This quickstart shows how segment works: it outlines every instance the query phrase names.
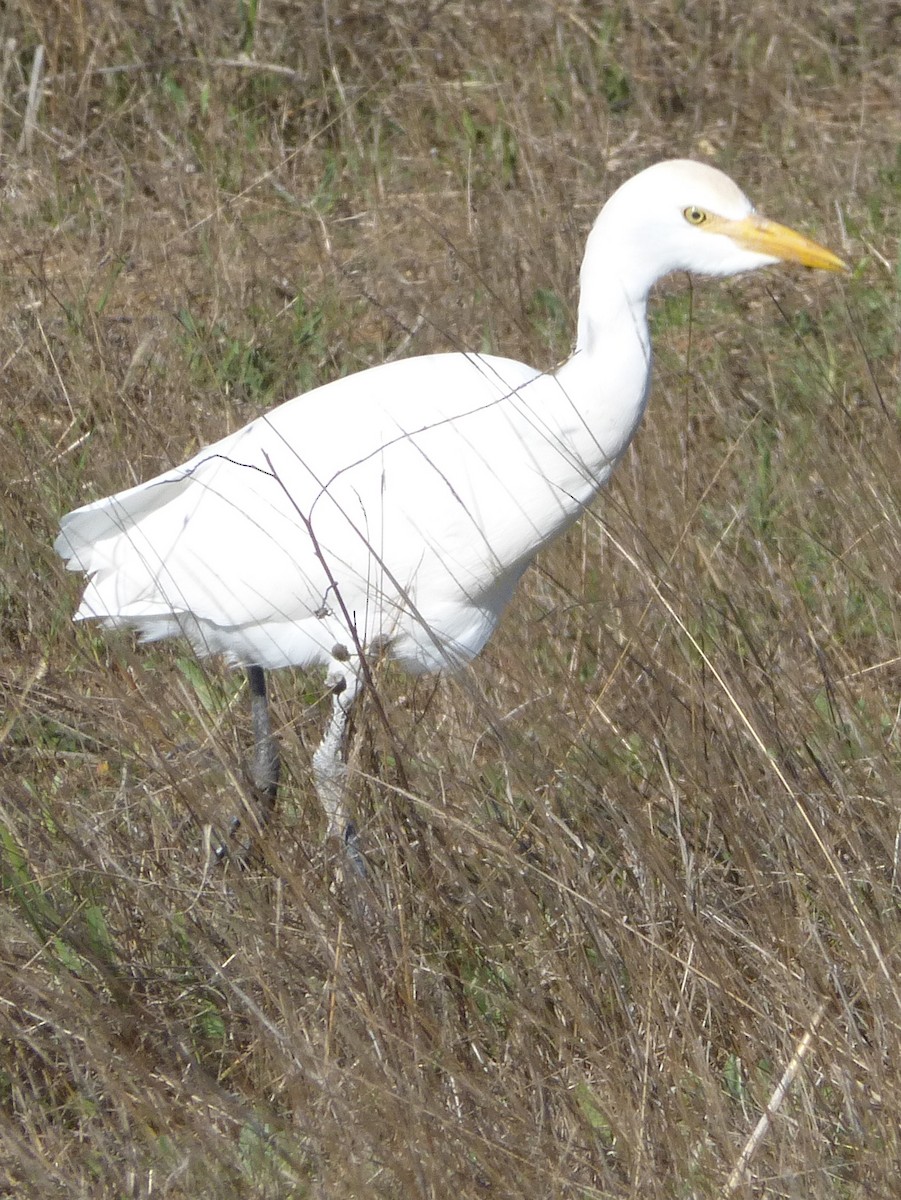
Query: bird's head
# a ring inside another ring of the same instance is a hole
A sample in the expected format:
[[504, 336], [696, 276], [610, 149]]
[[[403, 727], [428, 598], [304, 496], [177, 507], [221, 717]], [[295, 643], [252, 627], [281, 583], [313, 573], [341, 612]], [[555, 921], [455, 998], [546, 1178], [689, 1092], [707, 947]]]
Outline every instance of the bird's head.
[[617, 240], [632, 264], [643, 263], [646, 286], [671, 271], [684, 270], [712, 276], [733, 275], [783, 261], [836, 272], [847, 268], [836, 255], [805, 236], [756, 214], [752, 203], [729, 177], [711, 166], [687, 160], [673, 160], [655, 164], [628, 180], [616, 191], [604, 207], [597, 223], [610, 245]]

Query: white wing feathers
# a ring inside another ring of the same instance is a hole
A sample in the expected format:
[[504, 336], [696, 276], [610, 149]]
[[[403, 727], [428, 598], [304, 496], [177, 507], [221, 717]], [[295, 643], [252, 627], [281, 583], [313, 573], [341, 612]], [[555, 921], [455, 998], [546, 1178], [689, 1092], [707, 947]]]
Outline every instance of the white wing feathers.
[[[68, 567], [91, 576], [77, 615], [136, 627], [148, 639], [185, 631], [201, 651], [225, 650], [240, 660], [272, 663], [321, 661], [324, 642], [351, 623], [362, 642], [421, 635], [423, 618], [441, 641], [484, 642], [527, 561], [573, 505], [554, 490], [565, 459], [536, 416], [547, 403], [555, 382], [509, 360], [455, 354], [400, 361], [343, 379], [305, 394], [201, 452], [181, 467], [67, 516], [56, 544]], [[428, 645], [411, 656], [431, 667], [436, 649]], [[277, 647], [291, 627], [292, 647]], [[467, 658], [478, 650], [461, 644], [458, 652]]]

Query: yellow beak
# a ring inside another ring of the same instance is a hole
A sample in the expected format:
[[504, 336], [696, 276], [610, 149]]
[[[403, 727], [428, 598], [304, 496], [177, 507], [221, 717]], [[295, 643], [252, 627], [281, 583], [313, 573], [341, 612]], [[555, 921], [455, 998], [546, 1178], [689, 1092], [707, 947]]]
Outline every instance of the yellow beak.
[[757, 215], [753, 214], [740, 220], [719, 219], [715, 228], [712, 223], [708, 227], [714, 232], [723, 233], [743, 248], [783, 261], [799, 263], [810, 268], [838, 271], [848, 271], [847, 265], [832, 252], [798, 232]]

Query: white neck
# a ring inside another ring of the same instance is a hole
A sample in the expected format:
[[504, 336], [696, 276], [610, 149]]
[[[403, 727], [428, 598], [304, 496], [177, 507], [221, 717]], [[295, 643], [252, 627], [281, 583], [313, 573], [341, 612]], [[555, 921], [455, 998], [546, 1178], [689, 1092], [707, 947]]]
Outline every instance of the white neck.
[[[583, 480], [578, 490], [582, 505], [605, 483], [616, 463], [628, 447], [644, 412], [650, 379], [651, 349], [646, 316], [648, 293], [657, 276], [635, 266], [646, 260], [629, 243], [611, 236], [602, 212], [590, 233], [581, 270], [577, 336], [574, 354], [555, 374], [560, 387], [560, 422], [570, 429], [569, 440]], [[568, 418], [563, 412], [568, 404], [570, 411]], [[572, 486], [578, 485], [574, 474]]]
[[597, 343], [610, 342], [613, 330], [625, 323], [633, 327], [643, 342], [647, 341], [646, 307], [650, 290], [660, 273], [647, 266], [648, 258], [633, 242], [632, 238], [610, 228], [607, 208], [601, 212], [588, 237], [580, 274], [580, 292], [576, 351], [597, 352]]

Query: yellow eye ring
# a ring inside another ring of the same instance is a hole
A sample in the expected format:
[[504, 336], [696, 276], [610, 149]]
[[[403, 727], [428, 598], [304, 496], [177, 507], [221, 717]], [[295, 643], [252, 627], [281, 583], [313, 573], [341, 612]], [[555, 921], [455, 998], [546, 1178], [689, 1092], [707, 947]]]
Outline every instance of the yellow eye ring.
[[690, 224], [697, 226], [701, 225], [707, 221], [708, 215], [705, 211], [695, 206], [689, 206], [683, 210], [683, 215]]

